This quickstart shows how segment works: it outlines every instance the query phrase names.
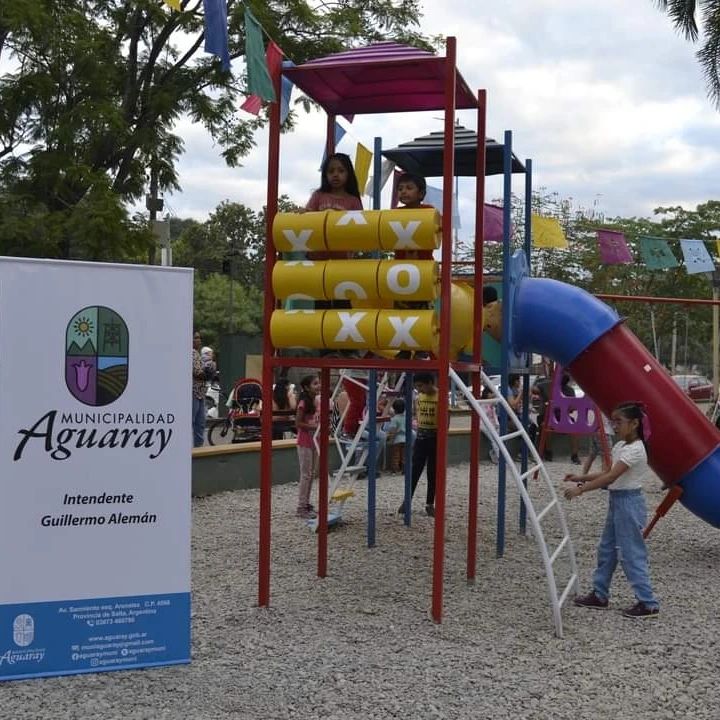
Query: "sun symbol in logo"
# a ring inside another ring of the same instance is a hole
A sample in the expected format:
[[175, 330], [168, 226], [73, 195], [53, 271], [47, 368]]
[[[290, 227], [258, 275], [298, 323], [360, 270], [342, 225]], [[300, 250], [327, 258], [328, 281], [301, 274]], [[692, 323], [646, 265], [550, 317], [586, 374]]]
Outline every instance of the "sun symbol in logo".
[[74, 328], [75, 333], [84, 337], [88, 337], [92, 333], [93, 329], [93, 325], [92, 321], [85, 317], [82, 317], [75, 321]]

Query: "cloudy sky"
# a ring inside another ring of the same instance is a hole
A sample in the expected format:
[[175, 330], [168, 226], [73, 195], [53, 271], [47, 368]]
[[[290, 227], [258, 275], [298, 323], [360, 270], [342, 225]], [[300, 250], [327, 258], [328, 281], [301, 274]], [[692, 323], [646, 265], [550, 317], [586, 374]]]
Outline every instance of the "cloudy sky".
[[[691, 45], [676, 34], [667, 17], [657, 10], [652, 0], [605, 0], [509, 0], [504, 3], [470, 3], [465, 0], [424, 2], [423, 32], [455, 36], [458, 40], [458, 68], [472, 89], [488, 89], [488, 136], [502, 140], [504, 130], [513, 130], [515, 151], [521, 159], [533, 158], [535, 185], [571, 198], [576, 206], [596, 207], [607, 216], [649, 216], [658, 205], [682, 205], [689, 208], [716, 196], [720, 183], [720, 115], [706, 98], [704, 82]], [[187, 151], [180, 163], [181, 192], [165, 198], [172, 215], [202, 219], [220, 202], [227, 199], [259, 209], [265, 200], [266, 132], [258, 134], [258, 145], [241, 168], [228, 169], [200, 126], [180, 127]], [[281, 140], [281, 191], [302, 204], [319, 182], [318, 168], [324, 143], [324, 115], [302, 116], [297, 131]], [[407, 113], [388, 116], [358, 116], [349, 129], [338, 149], [354, 156], [357, 141], [372, 149], [373, 138], [380, 135], [386, 148], [443, 127], [439, 113]], [[461, 212], [466, 235], [470, 230], [472, 213], [471, 180], [461, 184]], [[475, 114], [465, 110], [457, 115], [464, 126], [476, 128]], [[500, 179], [488, 183], [488, 198], [500, 197]], [[517, 177], [515, 190], [522, 193], [522, 179]]]

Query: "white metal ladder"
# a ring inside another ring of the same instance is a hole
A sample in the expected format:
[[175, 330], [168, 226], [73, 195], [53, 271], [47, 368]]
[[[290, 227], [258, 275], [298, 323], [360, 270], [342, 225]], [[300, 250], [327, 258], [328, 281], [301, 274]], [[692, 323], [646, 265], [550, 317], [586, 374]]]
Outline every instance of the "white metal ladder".
[[[343, 509], [346, 501], [354, 496], [353, 486], [359, 474], [365, 471], [369, 448], [369, 442], [361, 437], [368, 427], [370, 419], [366, 410], [353, 437], [345, 436], [342, 430], [344, 420], [349, 408], [349, 404], [338, 417], [335, 427], [331, 429], [331, 441], [335, 444], [341, 463], [339, 468], [332, 473], [329, 485], [329, 523], [334, 523], [341, 519]], [[363, 383], [349, 375], [344, 369], [341, 373], [330, 399], [331, 407], [335, 406], [337, 395], [341, 392], [343, 379], [347, 379], [369, 390]], [[385, 373], [376, 385], [376, 402], [388, 388], [388, 373]], [[404, 382], [405, 373], [401, 373], [393, 392], [397, 392]], [[314, 436], [315, 445], [319, 452], [319, 427]], [[308, 522], [309, 527], [316, 529], [319, 522], [315, 519]]]
[[[485, 433], [492, 438], [505, 460], [506, 467], [514, 479], [526, 509], [528, 518], [541, 555], [546, 577], [556, 636], [563, 637], [563, 630], [561, 609], [571, 592], [576, 595], [579, 590], [578, 573], [574, 548], [569, 532], [564, 512], [552, 482], [538, 453], [521, 422], [506, 400], [485, 374], [481, 373], [482, 384], [492, 392], [493, 397], [481, 400], [474, 397], [471, 390], [451, 368], [450, 380], [465, 397], [469, 405], [479, 416]], [[532, 477], [537, 472], [541, 477], [551, 499], [540, 511], [536, 510], [524, 482]], [[551, 511], [555, 511], [562, 534], [561, 540], [552, 552], [548, 547], [541, 523]], [[528, 449], [528, 455], [531, 461], [529, 468], [522, 474], [512, 458], [506, 443], [515, 438], [521, 438]], [[488, 417], [483, 406], [501, 406], [508, 417], [508, 431], [501, 436]], [[569, 563], [570, 578], [559, 594], [554, 564], [560, 557], [566, 557]]]

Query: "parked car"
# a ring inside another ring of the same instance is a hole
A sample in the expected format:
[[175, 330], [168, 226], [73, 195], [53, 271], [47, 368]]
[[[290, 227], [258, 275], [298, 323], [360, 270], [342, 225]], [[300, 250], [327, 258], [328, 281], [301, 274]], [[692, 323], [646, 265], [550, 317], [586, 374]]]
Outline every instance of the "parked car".
[[695, 401], [711, 401], [714, 396], [713, 386], [711, 382], [706, 376], [690, 374], [688, 375], [672, 375], [673, 379], [689, 398]]

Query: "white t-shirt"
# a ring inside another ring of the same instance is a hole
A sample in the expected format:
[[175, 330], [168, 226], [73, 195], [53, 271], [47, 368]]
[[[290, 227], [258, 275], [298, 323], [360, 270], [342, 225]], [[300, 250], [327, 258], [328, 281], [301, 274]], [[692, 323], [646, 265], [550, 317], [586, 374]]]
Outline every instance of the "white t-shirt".
[[648, 470], [647, 455], [643, 441], [637, 440], [629, 444], [624, 441], [617, 442], [612, 449], [612, 463], [621, 462], [629, 467], [626, 471], [607, 488], [611, 491], [641, 489]]

